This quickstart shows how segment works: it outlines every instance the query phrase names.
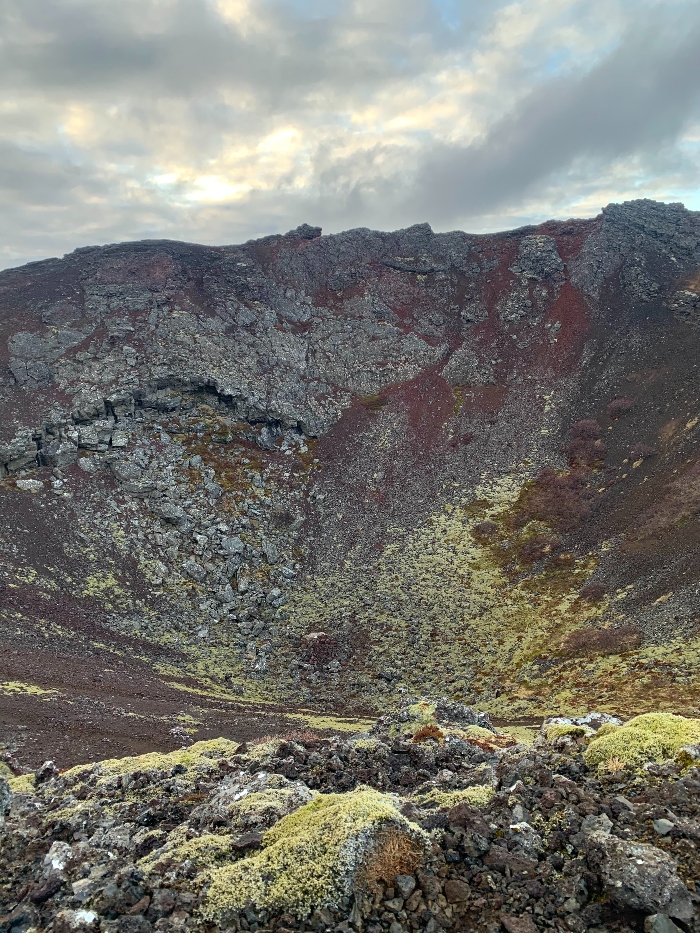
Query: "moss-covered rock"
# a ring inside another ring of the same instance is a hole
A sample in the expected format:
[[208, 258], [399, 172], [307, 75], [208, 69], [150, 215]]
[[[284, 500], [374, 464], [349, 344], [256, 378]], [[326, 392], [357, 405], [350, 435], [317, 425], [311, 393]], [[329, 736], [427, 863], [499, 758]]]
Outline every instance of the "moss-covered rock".
[[209, 770], [213, 768], [217, 760], [233, 757], [240, 748], [240, 744], [226, 738], [220, 738], [197, 742], [186, 748], [167, 753], [154, 752], [138, 756], [104, 760], [94, 765], [79, 765], [65, 772], [64, 777], [68, 779], [75, 778], [80, 779], [89, 768], [99, 775], [98, 783], [109, 778], [139, 771], [168, 771], [178, 765], [186, 769]]
[[429, 791], [416, 797], [416, 801], [421, 805], [435, 804], [441, 809], [450, 809], [461, 803], [467, 803], [474, 807], [485, 807], [493, 798], [496, 792], [490, 785], [478, 785], [461, 790], [453, 791], [443, 791], [437, 790]]
[[585, 727], [573, 724], [556, 723], [546, 727], [545, 735], [548, 741], [552, 742], [561, 737], [568, 736], [575, 738], [582, 738], [593, 734], [593, 730]]
[[638, 769], [648, 762], [659, 761], [674, 757], [683, 747], [700, 740], [700, 720], [664, 713], [651, 713], [637, 716], [621, 726], [603, 725], [584, 753], [585, 760], [591, 766], [604, 767], [612, 761]]
[[206, 918], [215, 922], [221, 921], [228, 914], [252, 904], [255, 908], [286, 910], [299, 917], [307, 916], [314, 908], [337, 905], [342, 897], [381, 878], [391, 883], [397, 874], [414, 872], [419, 865], [425, 851], [427, 839], [420, 829], [400, 814], [397, 799], [368, 788], [359, 788], [351, 793], [322, 795], [279, 822], [265, 834], [262, 852], [236, 863], [214, 871], [203, 909]]
[[252, 830], [263, 831], [268, 829], [278, 821], [311, 801], [317, 794], [300, 781], [292, 782], [279, 774], [262, 772], [254, 776], [238, 777], [225, 780], [216, 794], [212, 796], [206, 805], [194, 813], [205, 823], [213, 818], [220, 821], [224, 817], [231, 831], [242, 832]]

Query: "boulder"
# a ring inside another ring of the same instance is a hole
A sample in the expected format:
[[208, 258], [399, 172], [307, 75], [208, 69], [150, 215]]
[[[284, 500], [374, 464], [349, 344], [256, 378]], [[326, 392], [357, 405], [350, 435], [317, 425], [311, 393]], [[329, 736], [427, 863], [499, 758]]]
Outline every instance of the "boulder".
[[229, 914], [253, 904], [258, 909], [286, 911], [300, 918], [307, 917], [314, 909], [334, 907], [359, 888], [371, 888], [381, 879], [392, 886], [398, 874], [412, 874], [419, 866], [428, 848], [428, 837], [400, 813], [398, 799], [369, 788], [361, 787], [347, 794], [323, 794], [274, 825], [264, 836], [263, 848], [259, 853], [214, 871], [202, 910], [206, 919], [221, 923]]
[[688, 889], [678, 876], [676, 862], [667, 853], [649, 844], [623, 840], [611, 834], [594, 833], [589, 836], [586, 848], [586, 857], [590, 868], [599, 875], [603, 886], [612, 901], [622, 907], [641, 911], [647, 914], [662, 913], [675, 919], [690, 920], [694, 915], [694, 908]]

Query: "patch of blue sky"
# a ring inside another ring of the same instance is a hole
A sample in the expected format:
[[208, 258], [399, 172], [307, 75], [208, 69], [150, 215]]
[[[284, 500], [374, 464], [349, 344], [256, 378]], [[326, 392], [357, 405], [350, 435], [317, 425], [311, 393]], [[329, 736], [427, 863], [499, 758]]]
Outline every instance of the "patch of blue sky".
[[464, 0], [432, 0], [432, 3], [443, 22], [452, 29], [456, 29], [461, 25], [463, 18], [465, 5]]

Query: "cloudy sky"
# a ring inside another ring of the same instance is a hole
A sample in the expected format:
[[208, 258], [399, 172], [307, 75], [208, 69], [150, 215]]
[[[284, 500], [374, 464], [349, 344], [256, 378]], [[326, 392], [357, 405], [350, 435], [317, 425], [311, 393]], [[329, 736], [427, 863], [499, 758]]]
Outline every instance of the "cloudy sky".
[[700, 210], [700, 3], [693, 0], [165, 0], [0, 0], [0, 268], [67, 252], [80, 245], [157, 237], [228, 244], [312, 222], [331, 232], [358, 226], [391, 229], [428, 220], [436, 230], [494, 231], [552, 217], [593, 216], [609, 201], [641, 197], [678, 200]]

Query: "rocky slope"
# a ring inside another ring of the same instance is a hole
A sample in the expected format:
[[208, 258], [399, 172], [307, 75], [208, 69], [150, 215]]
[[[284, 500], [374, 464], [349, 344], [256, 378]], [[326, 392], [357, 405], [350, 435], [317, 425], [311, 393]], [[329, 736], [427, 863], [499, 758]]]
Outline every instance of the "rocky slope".
[[7, 746], [34, 767], [51, 754], [63, 765], [102, 757], [105, 739], [118, 754], [176, 747], [179, 729], [198, 738], [275, 733], [291, 708], [316, 727], [318, 711], [356, 717], [383, 710], [407, 694], [436, 688], [510, 722], [595, 707], [629, 715], [658, 707], [691, 714], [699, 706], [700, 462], [699, 452], [700, 216], [679, 206], [639, 201], [610, 206], [595, 220], [553, 223], [496, 235], [434, 234], [426, 224], [389, 234], [360, 229], [329, 237], [309, 226], [239, 246], [210, 248], [160, 240], [78, 250], [68, 256], [0, 273], [0, 618], [4, 630], [0, 698]]
[[0, 817], [7, 810], [5, 832], [0, 835], [0, 932], [149, 933], [153, 931], [353, 931], [403, 933], [410, 930], [527, 933], [550, 930], [560, 933], [698, 933], [700, 862], [700, 721], [664, 714], [647, 714], [624, 724], [603, 713], [545, 723], [531, 747], [493, 729], [488, 716], [444, 699], [437, 702], [419, 701], [378, 721], [369, 732], [344, 738], [298, 733], [245, 748], [225, 738], [197, 743], [174, 752], [81, 765], [60, 773], [52, 762], [8, 782], [0, 776]]

